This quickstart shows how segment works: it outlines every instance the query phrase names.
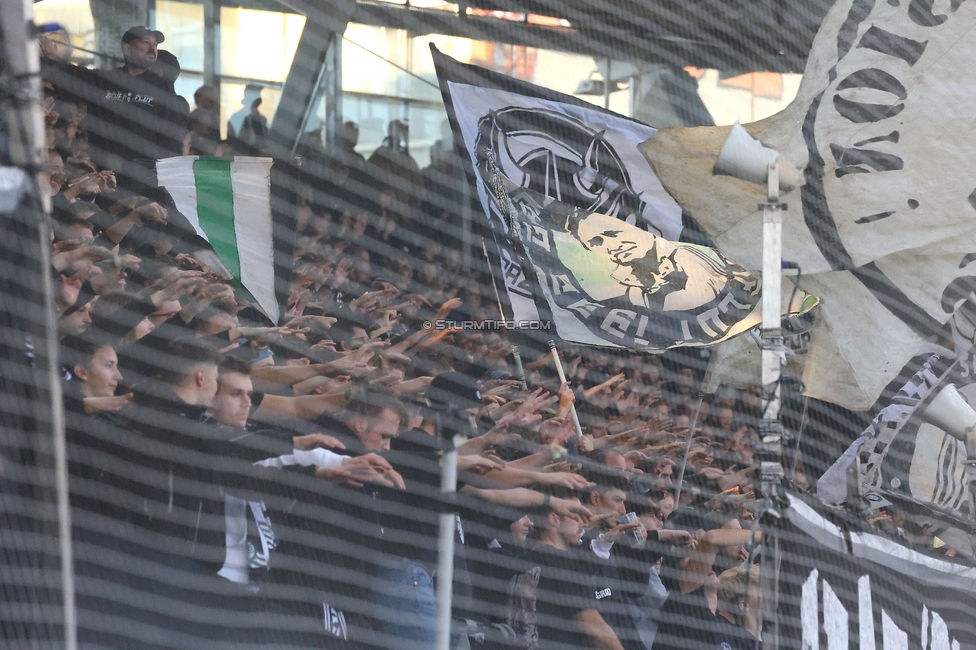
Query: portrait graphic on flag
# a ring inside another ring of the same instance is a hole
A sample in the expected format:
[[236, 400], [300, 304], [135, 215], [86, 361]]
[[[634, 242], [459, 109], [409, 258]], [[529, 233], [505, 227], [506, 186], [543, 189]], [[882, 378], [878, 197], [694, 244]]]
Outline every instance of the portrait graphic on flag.
[[544, 197], [575, 207], [621, 220], [639, 229], [677, 241], [682, 233], [682, 210], [664, 189], [636, 147], [656, 132], [653, 128], [574, 98], [477, 67], [461, 64], [435, 50], [433, 54], [446, 104], [458, 141], [463, 144], [465, 158], [471, 162], [471, 182], [481, 208], [487, 219], [485, 238], [503, 312], [516, 321], [535, 321], [540, 319], [532, 288], [510, 243], [506, 216], [499, 214], [482, 177], [472, 170], [477, 166], [478, 147], [489, 147], [501, 171], [509, 180]]
[[[493, 158], [481, 158], [478, 169], [490, 190], [497, 213], [508, 216], [514, 254], [522, 264], [531, 264], [530, 279], [538, 286], [560, 337], [567, 342], [651, 350], [713, 344], [757, 326], [759, 319], [760, 282], [749, 271], [728, 261], [717, 250], [702, 246], [672, 241], [617, 218], [575, 207], [525, 189], [500, 174]], [[489, 149], [481, 147], [478, 152], [486, 155]]]

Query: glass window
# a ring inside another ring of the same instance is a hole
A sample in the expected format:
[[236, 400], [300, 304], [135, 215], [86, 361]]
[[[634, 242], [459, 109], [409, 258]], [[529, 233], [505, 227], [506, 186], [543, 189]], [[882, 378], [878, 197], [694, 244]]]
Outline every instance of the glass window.
[[204, 13], [202, 5], [166, 0], [156, 0], [155, 27], [165, 35], [165, 41], [160, 48], [171, 51], [178, 59], [183, 70], [189, 72], [202, 72], [204, 65]]
[[66, 33], [51, 35], [56, 40], [62, 41], [67, 40], [75, 48], [71, 60], [78, 65], [89, 66], [94, 63], [95, 37], [95, 27], [91, 9], [88, 0], [44, 0], [33, 5], [33, 9], [36, 23], [57, 23], [64, 27]]
[[221, 11], [221, 29], [220, 75], [252, 80], [263, 80], [281, 83], [285, 80], [305, 24], [305, 18], [299, 15], [230, 7], [223, 7]]

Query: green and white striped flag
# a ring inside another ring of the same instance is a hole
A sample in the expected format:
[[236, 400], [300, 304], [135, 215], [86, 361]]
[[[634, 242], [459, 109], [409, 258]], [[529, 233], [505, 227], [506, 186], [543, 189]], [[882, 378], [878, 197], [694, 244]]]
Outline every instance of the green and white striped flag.
[[216, 256], [208, 251], [200, 253], [202, 261], [230, 279], [236, 279], [253, 297], [257, 307], [274, 322], [278, 321], [279, 311], [274, 284], [272, 219], [270, 196], [270, 173], [273, 162], [271, 158], [245, 157], [226, 158], [198, 156], [183, 156], [156, 161], [158, 183], [170, 192], [178, 209], [184, 214], [199, 235], [210, 243]]

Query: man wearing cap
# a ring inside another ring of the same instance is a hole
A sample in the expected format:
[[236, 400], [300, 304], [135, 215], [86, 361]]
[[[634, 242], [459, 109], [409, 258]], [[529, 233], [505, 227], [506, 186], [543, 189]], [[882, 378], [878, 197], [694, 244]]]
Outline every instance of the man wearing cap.
[[155, 73], [159, 51], [158, 47], [165, 39], [160, 31], [137, 25], [124, 33], [121, 44], [124, 65], [118, 69], [98, 71], [99, 95], [90, 107], [89, 138], [92, 158], [102, 167], [116, 171], [120, 184], [138, 191], [144, 186], [154, 187], [155, 160], [181, 155], [188, 122], [188, 104], [175, 93], [172, 82]]

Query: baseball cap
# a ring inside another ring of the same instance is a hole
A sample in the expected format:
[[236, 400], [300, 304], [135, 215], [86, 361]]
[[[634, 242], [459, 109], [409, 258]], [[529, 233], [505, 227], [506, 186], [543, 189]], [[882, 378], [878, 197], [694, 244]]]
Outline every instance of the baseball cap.
[[153, 30], [144, 26], [134, 26], [127, 30], [123, 35], [121, 41], [123, 43], [127, 43], [145, 38], [148, 36], [153, 36], [156, 40], [157, 44], [163, 43], [165, 39], [163, 33], [157, 30]]

